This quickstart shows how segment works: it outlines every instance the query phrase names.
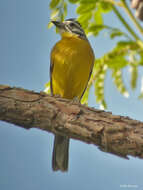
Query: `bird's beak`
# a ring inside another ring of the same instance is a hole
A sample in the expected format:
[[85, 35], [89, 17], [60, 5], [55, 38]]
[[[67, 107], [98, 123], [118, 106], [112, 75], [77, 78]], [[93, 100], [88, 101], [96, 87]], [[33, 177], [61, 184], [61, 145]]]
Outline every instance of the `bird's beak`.
[[64, 24], [62, 22], [58, 21], [51, 21], [56, 27], [60, 29], [64, 28]]

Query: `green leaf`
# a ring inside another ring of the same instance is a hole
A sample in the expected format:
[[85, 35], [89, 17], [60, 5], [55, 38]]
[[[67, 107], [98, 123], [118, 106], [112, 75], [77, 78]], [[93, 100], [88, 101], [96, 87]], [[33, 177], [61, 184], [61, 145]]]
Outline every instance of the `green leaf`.
[[105, 100], [103, 100], [102, 99], [100, 108], [103, 110], [107, 109], [107, 105]]
[[80, 0], [67, 0], [71, 3], [73, 3], [73, 4], [78, 2]]
[[128, 65], [128, 62], [123, 55], [116, 55], [116, 53], [114, 57], [111, 56], [108, 60], [108, 67], [111, 69], [120, 69]]
[[47, 26], [48, 29], [52, 27], [53, 25], [52, 21], [51, 23], [50, 21]]
[[138, 98], [141, 99], [143, 99], [143, 91], [139, 96]]
[[50, 80], [49, 82], [45, 84], [45, 87], [44, 92], [48, 94], [52, 93], [51, 92], [50, 87]]
[[133, 90], [136, 88], [138, 75], [138, 67], [133, 65], [132, 65], [130, 70], [131, 72], [131, 79], [130, 83]]
[[103, 25], [103, 22], [102, 13], [100, 9], [99, 8], [96, 12], [95, 10], [94, 19], [97, 25]]
[[88, 102], [88, 99], [90, 87], [88, 86], [82, 98], [81, 102], [82, 104], [86, 104], [87, 106]]
[[50, 17], [52, 21], [59, 13], [59, 9], [57, 8], [53, 10]]
[[141, 88], [140, 92], [141, 92], [138, 98], [141, 99], [143, 99], [143, 76], [141, 79]]
[[59, 4], [60, 0], [51, 0], [50, 4], [50, 8], [53, 9], [54, 8]]
[[[97, 77], [95, 79], [94, 86], [95, 90], [96, 102], [101, 104], [104, 103], [105, 103], [104, 96], [104, 82], [106, 74], [107, 69], [107, 65], [102, 62], [98, 61], [97, 62], [97, 66], [96, 64], [93, 70], [93, 75]], [[105, 105], [104, 109], [106, 107]]]
[[63, 11], [64, 9], [64, 15], [66, 18], [67, 14], [67, 4], [68, 3], [64, 2]]
[[100, 31], [106, 28], [106, 26], [104, 25], [97, 25], [99, 24], [95, 25], [97, 24], [93, 24], [89, 26], [88, 31], [89, 32], [93, 34], [94, 36], [98, 35]]
[[112, 11], [112, 6], [110, 2], [104, 2], [106, 1], [102, 2], [101, 1], [100, 6], [102, 10], [102, 13], [107, 13], [111, 11]]
[[141, 50], [139, 54], [140, 58], [139, 64], [142, 65], [143, 65], [143, 49], [142, 52]]
[[129, 95], [128, 91], [127, 91], [122, 78], [122, 71], [119, 69], [113, 69], [112, 72], [112, 76], [114, 80], [114, 84], [115, 84], [119, 92], [126, 97], [130, 96]]
[[106, 64], [107, 62], [108, 67], [111, 69], [120, 69], [128, 65], [129, 64], [129, 60], [128, 62], [127, 57], [130, 52], [128, 51], [128, 47], [125, 45], [121, 46], [123, 45], [119, 44], [121, 45], [117, 44], [117, 46], [111, 51], [104, 55], [104, 57], [102, 57], [102, 59]]
[[[52, 9], [51, 15], [51, 19], [54, 20], [58, 20], [63, 21], [65, 18], [67, 14], [67, 3], [63, 0], [57, 0], [59, 1], [55, 0], [52, 0], [50, 4], [50, 8]], [[51, 27], [51, 24], [48, 24], [48, 28]]]
[[118, 29], [113, 29], [112, 31], [111, 29], [110, 36], [111, 40], [112, 39], [116, 37], [123, 36], [125, 34]]
[[94, 33], [96, 30], [101, 30], [105, 28], [105, 26], [103, 25], [99, 25], [94, 24], [90, 25], [90, 26], [88, 30], [89, 30], [89, 31]]
[[80, 4], [76, 11], [78, 14], [85, 14], [89, 11], [91, 11], [95, 8], [95, 4], [90, 4], [86, 5], [84, 4]]
[[84, 29], [86, 29], [88, 27], [88, 23], [92, 16], [92, 13], [90, 12], [86, 14], [84, 14], [79, 16], [78, 21], [79, 21], [83, 28]]
[[96, 4], [95, 3], [101, 0], [80, 0], [80, 3], [87, 4], [92, 3]]

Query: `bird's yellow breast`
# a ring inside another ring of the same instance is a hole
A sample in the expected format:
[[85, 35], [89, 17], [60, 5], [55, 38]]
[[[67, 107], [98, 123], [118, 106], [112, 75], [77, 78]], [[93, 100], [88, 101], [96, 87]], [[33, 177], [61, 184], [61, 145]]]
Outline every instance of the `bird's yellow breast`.
[[53, 49], [51, 53], [51, 63], [53, 67], [53, 70], [51, 74], [52, 76], [52, 84], [53, 94], [59, 95], [64, 98], [71, 99], [75, 98], [73, 97], [77, 97], [80, 99], [87, 85], [90, 73], [92, 69], [94, 62], [94, 54], [92, 49], [88, 41], [77, 36], [69, 33], [64, 33], [61, 40], [57, 42]]

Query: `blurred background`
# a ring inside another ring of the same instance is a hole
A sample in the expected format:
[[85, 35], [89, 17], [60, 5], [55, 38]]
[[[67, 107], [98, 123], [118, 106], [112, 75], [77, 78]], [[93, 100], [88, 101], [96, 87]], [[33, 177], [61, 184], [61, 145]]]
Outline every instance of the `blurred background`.
[[[11, 124], [0, 121], [0, 189], [3, 190], [57, 190], [67, 190], [80, 189], [85, 190], [89, 189], [106, 190], [130, 189], [129, 188], [143, 190], [143, 160], [131, 157], [127, 160], [121, 158], [107, 153], [101, 152], [95, 145], [89, 145], [79, 141], [74, 140], [70, 140], [69, 170], [68, 173], [52, 172], [51, 163], [54, 135], [47, 132], [35, 129], [25, 130]], [[56, 33], [54, 27], [47, 29], [47, 25], [50, 20], [49, 0], [0, 0], [0, 84], [6, 84], [12, 86], [20, 87], [39, 92], [44, 90], [44, 86], [49, 80], [50, 51], [53, 46], [61, 37]], [[105, 82], [105, 98], [108, 106], [108, 110], [114, 114], [127, 116], [138, 120], [143, 121], [143, 102], [137, 98], [141, 89], [141, 79], [143, 75], [143, 70], [140, 66], [139, 73], [139, 77], [136, 90], [132, 92], [129, 83], [131, 73], [127, 72], [128, 68], [124, 69], [123, 74], [123, 78], [129, 93], [129, 97], [127, 99], [118, 92], [112, 80], [110, 71], [108, 71]], [[117, 41], [108, 39], [106, 33], [102, 32], [97, 38], [89, 37], [91, 43], [95, 53], [96, 58], [98, 58], [108, 51], [113, 48]], [[105, 21], [111, 25], [120, 27], [124, 30], [123, 26], [119, 22], [112, 12], [105, 17]], [[94, 95], [94, 88], [91, 88], [89, 98], [89, 106], [99, 108]], [[67, 18], [76, 18], [76, 5], [69, 5]]]

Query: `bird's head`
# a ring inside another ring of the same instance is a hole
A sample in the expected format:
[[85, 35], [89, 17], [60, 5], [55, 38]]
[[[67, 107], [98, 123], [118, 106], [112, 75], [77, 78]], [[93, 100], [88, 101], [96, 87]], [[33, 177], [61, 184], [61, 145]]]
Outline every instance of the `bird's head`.
[[80, 24], [76, 19], [70, 18], [72, 19], [68, 19], [63, 22], [57, 21], [52, 21], [52, 22], [58, 29], [61, 34], [69, 32], [68, 33], [74, 34], [80, 37], [85, 38], [86, 38], [86, 37], [85, 33]]

